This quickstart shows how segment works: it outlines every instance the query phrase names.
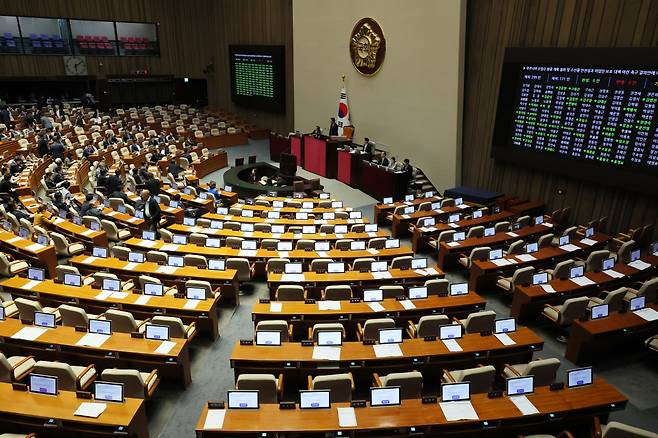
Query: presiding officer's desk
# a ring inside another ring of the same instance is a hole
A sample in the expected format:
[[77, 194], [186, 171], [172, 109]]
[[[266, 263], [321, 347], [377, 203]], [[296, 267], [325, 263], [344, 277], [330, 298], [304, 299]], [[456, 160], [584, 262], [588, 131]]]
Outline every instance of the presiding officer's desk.
[[[171, 338], [169, 343], [162, 347], [163, 341], [150, 340], [143, 338], [133, 338], [131, 334], [117, 332], [107, 336], [107, 340], [99, 347], [77, 344], [87, 332], [78, 332], [74, 327], [58, 326], [53, 329], [43, 329], [44, 333], [32, 340], [13, 338], [22, 329], [36, 326], [22, 323], [19, 319], [9, 318], [0, 322], [0, 338], [2, 339], [3, 353], [7, 355], [33, 355], [38, 360], [50, 360], [82, 365], [95, 364], [97, 368], [136, 368], [147, 373], [156, 368], [160, 376], [172, 378], [180, 381], [187, 387], [191, 381], [191, 371], [189, 355], [189, 347], [190, 339]], [[156, 351], [160, 347], [168, 351]]]
[[[622, 352], [629, 353], [634, 348], [638, 350], [646, 348], [643, 343], [646, 338], [658, 333], [658, 320], [649, 321], [637, 315], [633, 312], [628, 311], [624, 313], [610, 312], [608, 317], [585, 321], [576, 320], [571, 327], [566, 349], [565, 357], [576, 364], [591, 364], [596, 357]], [[646, 307], [658, 312], [658, 304], [653, 303]]]
[[547, 292], [541, 285], [517, 285], [513, 294], [511, 309], [511, 315], [521, 321], [540, 314], [545, 304], [553, 305], [562, 304], [566, 299], [583, 296], [593, 296], [602, 290], [609, 290], [649, 276], [655, 274], [658, 263], [658, 256], [646, 255], [640, 259], [650, 265], [645, 269], [638, 269], [625, 263], [616, 263], [612, 270], [624, 276], [617, 278], [604, 272], [586, 272], [585, 277], [591, 280], [592, 284], [580, 285], [569, 279], [553, 279], [547, 284], [556, 292]]
[[210, 298], [203, 300], [188, 300], [184, 298], [177, 298], [173, 295], [149, 296], [129, 292], [126, 296], [112, 296], [102, 299], [97, 296], [103, 292], [88, 285], [79, 287], [56, 283], [52, 280], [47, 280], [40, 282], [34, 282], [24, 278], [15, 276], [0, 283], [5, 292], [11, 293], [13, 297], [17, 296], [32, 299], [38, 299], [42, 305], [52, 304], [56, 306], [63, 304], [71, 304], [78, 305], [95, 314], [102, 313], [109, 308], [114, 308], [130, 312], [137, 319], [146, 319], [158, 314], [179, 317], [186, 323], [195, 322], [198, 331], [206, 333], [214, 339], [218, 337], [217, 317], [217, 308], [220, 297]]
[[436, 194], [435, 196], [424, 198], [416, 198], [412, 201], [398, 201], [388, 204], [378, 203], [374, 205], [373, 212], [374, 222], [381, 225], [387, 224], [387, 215], [393, 213], [396, 207], [403, 206], [414, 206], [416, 210], [420, 204], [427, 202], [440, 202], [443, 198]]
[[54, 246], [52, 245], [45, 246], [23, 238], [0, 228], [0, 246], [3, 252], [9, 253], [17, 259], [23, 259], [27, 261], [32, 265], [41, 267], [47, 271], [49, 277], [54, 277], [56, 273], [57, 258]]
[[[45, 395], [13, 390], [11, 383], [0, 383], [0, 399], [7, 401], [0, 404], [0, 431], [13, 431], [36, 432], [42, 437], [56, 432], [59, 436], [82, 437], [109, 436], [116, 435], [128, 438], [148, 438], [149, 434], [145, 409], [145, 403], [144, 399], [128, 398], [122, 403], [106, 403], [107, 409], [97, 418], [75, 416], [74, 413], [83, 402], [93, 402], [93, 400], [86, 400], [77, 398], [76, 393], [71, 391], [59, 391], [57, 396]], [[51, 425], [48, 420], [55, 420]]]
[[268, 303], [262, 302], [255, 303], [252, 312], [252, 319], [256, 325], [259, 321], [274, 320], [287, 320], [293, 327], [293, 334], [296, 340], [307, 339], [307, 329], [312, 327], [315, 323], [340, 322], [345, 326], [347, 333], [355, 332], [357, 323], [362, 323], [368, 319], [387, 317], [395, 319], [398, 327], [405, 327], [408, 321], [417, 322], [421, 316], [436, 314], [444, 314], [452, 317], [465, 318], [468, 314], [485, 309], [486, 301], [480, 296], [472, 292], [464, 295], [440, 297], [436, 295], [432, 295], [424, 299], [418, 299], [405, 302], [407, 306], [412, 302], [413, 308], [407, 308], [399, 301], [393, 298], [385, 299], [378, 303], [385, 309], [377, 312], [365, 302], [351, 302], [347, 300], [338, 301], [341, 309], [333, 310], [324, 310], [319, 308], [321, 300], [311, 304], [307, 304], [303, 301], [273, 301]]
[[602, 379], [596, 377], [592, 385], [551, 392], [548, 387], [538, 387], [527, 397], [540, 413], [524, 417], [508, 396], [490, 399], [486, 394], [473, 394], [470, 400], [479, 420], [447, 421], [441, 408], [436, 404], [423, 404], [419, 399], [403, 399], [400, 406], [355, 408], [356, 427], [340, 427], [337, 408], [348, 408], [350, 403], [333, 403], [331, 409], [280, 409], [277, 404], [261, 404], [259, 409], [227, 409], [221, 429], [204, 429], [209, 405], [204, 405], [196, 426], [196, 438], [206, 438], [220, 436], [262, 436], [261, 433], [285, 434], [289, 433], [295, 436], [334, 436], [338, 430], [345, 436], [412, 436], [494, 438], [507, 438], [534, 433], [552, 433], [557, 435], [561, 430], [571, 430], [587, 434], [595, 416], [606, 421], [610, 412], [623, 409], [628, 400], [611, 385]]
[[393, 372], [420, 371], [428, 382], [432, 379], [439, 379], [443, 369], [458, 369], [474, 367], [480, 364], [493, 365], [500, 371], [505, 364], [530, 362], [534, 352], [542, 350], [544, 342], [542, 338], [526, 327], [518, 327], [516, 332], [508, 334], [516, 344], [505, 346], [494, 335], [482, 336], [478, 333], [466, 334], [457, 341], [463, 351], [451, 352], [441, 340], [426, 341], [418, 338], [406, 339], [398, 345], [403, 356], [387, 357], [378, 357], [374, 345], [365, 345], [361, 342], [344, 342], [340, 348], [339, 361], [313, 359], [315, 347], [303, 345], [297, 342], [283, 342], [281, 346], [242, 345], [237, 341], [230, 358], [236, 379], [242, 373], [257, 373], [286, 374], [285, 386], [306, 389], [307, 375], [332, 374], [349, 371], [353, 373], [356, 387], [370, 387], [372, 373], [387, 374]]
[[469, 272], [469, 290], [477, 290], [481, 286], [492, 283], [498, 275], [511, 276], [516, 269], [531, 265], [536, 267], [554, 264], [563, 259], [577, 257], [585, 257], [588, 253], [604, 246], [611, 240], [611, 236], [601, 233], [596, 233], [589, 238], [594, 243], [591, 245], [584, 244], [579, 241], [572, 242], [575, 248], [573, 251], [552, 246], [540, 249], [536, 252], [532, 253], [532, 259], [527, 261], [522, 260], [518, 255], [508, 255], [502, 258], [512, 263], [501, 265], [497, 264], [498, 260], [494, 261], [482, 261], [476, 260], [472, 261]]
[[470, 212], [477, 205], [469, 203], [465, 203], [458, 206], [444, 207], [437, 210], [425, 210], [421, 211], [417, 210], [410, 214], [393, 214], [391, 229], [391, 233], [393, 237], [410, 233], [409, 232], [409, 226], [412, 224], [416, 224], [419, 218], [434, 217], [438, 221], [442, 219], [447, 219], [452, 214]]

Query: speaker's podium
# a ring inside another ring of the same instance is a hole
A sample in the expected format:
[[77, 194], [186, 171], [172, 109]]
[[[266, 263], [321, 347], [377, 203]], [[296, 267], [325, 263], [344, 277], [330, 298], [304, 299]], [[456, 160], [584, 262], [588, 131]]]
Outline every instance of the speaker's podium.
[[316, 138], [310, 135], [305, 135], [303, 141], [303, 165], [304, 169], [322, 176], [335, 179], [337, 174], [337, 150], [341, 147], [345, 140], [341, 140], [322, 137]]

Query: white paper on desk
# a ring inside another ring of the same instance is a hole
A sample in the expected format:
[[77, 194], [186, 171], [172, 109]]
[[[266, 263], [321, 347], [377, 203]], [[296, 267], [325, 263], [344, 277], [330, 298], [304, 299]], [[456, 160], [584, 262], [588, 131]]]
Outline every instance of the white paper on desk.
[[74, 411], [74, 416], [79, 416], [93, 418], [97, 418], [107, 409], [107, 404], [103, 403], [87, 402], [82, 402], [75, 412]]
[[459, 226], [458, 224], [454, 223], [449, 223], [448, 226], [452, 228], [458, 228]]
[[368, 305], [373, 311], [378, 312], [383, 311], [386, 309], [378, 302], [369, 302]]
[[315, 360], [322, 360], [339, 361], [340, 359], [341, 347], [325, 346], [315, 346], [313, 350], [312, 359]]
[[472, 420], [478, 420], [479, 418], [470, 401], [468, 400], [464, 400], [462, 401], [440, 402], [439, 405], [447, 421]]
[[544, 227], [552, 228], [553, 226], [553, 224], [549, 222], [544, 222], [540, 225], [546, 226]]
[[583, 276], [580, 277], [572, 278], [569, 280], [580, 286], [585, 286], [597, 284], [595, 282], [587, 277]]
[[186, 309], [190, 310], [191, 309], [195, 309], [198, 305], [198, 304], [201, 300], [192, 299], [188, 299], [184, 305], [184, 309]]
[[341, 310], [341, 305], [340, 301], [328, 300], [324, 300], [322, 301], [318, 301], [318, 309], [321, 310]]
[[335, 234], [335, 235], [337, 239], [341, 239], [345, 237], [344, 236], [342, 233], [339, 233]]
[[130, 223], [133, 223], [137, 221], [140, 218], [134, 217], [130, 217], [126, 220]]
[[305, 281], [305, 275], [304, 273], [298, 274], [285, 274], [285, 273], [281, 275], [281, 281], [284, 282], [301, 282]]
[[45, 248], [45, 246], [38, 243], [34, 243], [24, 248], [28, 251], [35, 252], [44, 248]]
[[226, 411], [225, 409], [213, 409], [207, 411], [207, 415], [203, 427], [204, 430], [213, 429], [222, 429]]
[[[150, 248], [156, 246], [157, 242], [156, 241], [146, 240], [142, 240], [139, 244], [139, 246], [146, 247]], [[163, 250], [167, 245], [163, 245]]]
[[442, 214], [445, 212], [441, 209], [435, 209], [434, 211], [440, 214]]
[[317, 251], [318, 257], [323, 258], [329, 258], [328, 254], [326, 252], [322, 251]]
[[253, 232], [252, 232], [247, 231], [243, 232], [243, 237], [251, 237], [253, 236]]
[[518, 237], [518, 234], [514, 232], [507, 232], [506, 234], [510, 237]]
[[269, 218], [265, 219], [265, 222], [268, 223], [274, 223], [275, 221], [276, 220], [272, 218]]
[[601, 271], [605, 274], [613, 278], [621, 278], [625, 276], [624, 274], [614, 270], [615, 269], [611, 269], [607, 270]]
[[175, 347], [176, 343], [172, 341], [164, 341], [156, 348], [155, 353], [162, 354], [167, 354]]
[[22, 240], [22, 238], [18, 236], [10, 238], [5, 242], [9, 243], [13, 243]]
[[278, 251], [278, 257], [281, 258], [288, 258], [289, 256], [289, 252], [287, 251]]
[[457, 206], [458, 208], [463, 209], [469, 208], [469, 205], [465, 204], [461, 204]]
[[463, 351], [462, 347], [459, 344], [456, 339], [443, 339], [442, 341], [443, 343], [450, 352], [459, 352]]
[[282, 303], [280, 302], [270, 302], [269, 311], [270, 312], [277, 313], [282, 311]]
[[90, 229], [88, 229], [81, 233], [81, 235], [86, 236], [88, 236], [94, 233], [95, 233], [95, 231]]
[[460, 245], [460, 242], [458, 241], [452, 241], [454, 242], [449, 242], [445, 244], [450, 247], [455, 247]]
[[431, 267], [427, 268], [426, 267], [425, 271], [427, 275], [439, 275], [439, 273], [435, 268]]
[[100, 300], [106, 300], [112, 293], [112, 291], [108, 290], [102, 290], [100, 293], [95, 296], [95, 299]]
[[64, 220], [64, 219], [58, 217], [58, 219], [57, 217], [54, 221], [54, 224], [58, 224], [65, 221]]
[[112, 292], [110, 296], [111, 298], [118, 299], [125, 299], [129, 294], [130, 293], [124, 292]]
[[160, 251], [169, 252], [177, 251], [178, 250], [180, 245], [176, 244], [164, 244], [160, 249]]
[[139, 266], [139, 264], [135, 262], [129, 262], [122, 268], [125, 270], [133, 270]]
[[382, 271], [378, 272], [373, 272], [371, 273], [374, 279], [388, 279], [392, 278], [392, 274], [388, 271]]
[[97, 260], [97, 257], [93, 256], [88, 256], [90, 257], [86, 257], [81, 263], [86, 264], [90, 264]]
[[519, 410], [523, 415], [529, 415], [538, 414], [539, 411], [526, 396], [522, 395], [513, 396], [509, 397], [512, 402]]
[[377, 344], [372, 346], [376, 357], [378, 358], [389, 357], [399, 357], [404, 356], [400, 348], [399, 344]]
[[376, 237], [377, 237], [377, 233], [375, 232], [368, 232], [367, 234], [368, 236], [373, 238]]
[[151, 295], [141, 295], [135, 300], [134, 304], [139, 305], [146, 305], [149, 301], [151, 299]]
[[156, 271], [158, 273], [170, 274], [174, 274], [177, 271], [178, 267], [174, 266], [159, 266]]
[[569, 244], [561, 246], [558, 248], [564, 251], [571, 252], [572, 252], [580, 250], [581, 249], [577, 246], [573, 244]]
[[21, 286], [21, 289], [26, 290], [30, 290], [41, 283], [40, 281], [34, 280], [29, 280], [25, 285]]
[[379, 251], [377, 249], [373, 248], [368, 248], [366, 251], [373, 255], [375, 255], [379, 254]]
[[636, 260], [636, 261], [629, 263], [629, 266], [639, 270], [643, 270], [648, 268], [652, 265], [641, 260]]
[[499, 267], [506, 266], [511, 264], [513, 263], [509, 260], [504, 258], [500, 258], [500, 259], [491, 260], [492, 263]]
[[96, 333], [87, 333], [81, 337], [75, 344], [81, 346], [86, 346], [98, 348], [102, 346], [105, 341], [111, 336], [103, 334]]
[[46, 328], [38, 327], [24, 327], [11, 336], [12, 339], [19, 339], [31, 341], [35, 340], [48, 330]]
[[636, 315], [646, 320], [647, 321], [653, 321], [658, 319], [658, 311], [655, 310], [651, 308], [645, 308], [632, 312]]
[[551, 285], [547, 284], [541, 284], [540, 287], [547, 293], [554, 293], [556, 292], [554, 288]]
[[529, 262], [537, 259], [532, 255], [530, 254], [521, 254], [519, 255], [515, 255], [515, 257], [523, 262]]
[[357, 422], [355, 413], [355, 409], [352, 407], [345, 407], [341, 408], [337, 408], [339, 427], [357, 427]]
[[425, 276], [428, 275], [426, 271], [423, 269], [416, 269], [413, 271], [419, 275]]
[[597, 243], [597, 241], [588, 238], [584, 238], [580, 240], [580, 243], [585, 244], [583, 245], [591, 246]]
[[257, 253], [257, 250], [240, 250], [237, 254], [241, 257], [255, 257]]
[[504, 345], [507, 346], [516, 344], [516, 343], [508, 334], [504, 333], [497, 333], [493, 335]]
[[406, 310], [411, 310], [416, 308], [415, 304], [411, 301], [409, 300], [401, 300], [400, 303], [404, 308]]
[[403, 214], [402, 217], [402, 218], [407, 219], [411, 218], [409, 217], [411, 216], [407, 214]]

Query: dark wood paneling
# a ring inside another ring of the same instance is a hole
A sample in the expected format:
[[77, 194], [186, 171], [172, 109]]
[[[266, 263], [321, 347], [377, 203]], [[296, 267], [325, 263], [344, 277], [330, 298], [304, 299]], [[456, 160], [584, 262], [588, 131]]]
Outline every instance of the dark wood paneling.
[[[494, 161], [491, 157], [491, 145], [496, 111], [498, 88], [505, 47], [606, 47], [655, 46], [658, 41], [658, 2], [646, 0], [468, 0], [465, 92], [464, 100], [463, 162], [462, 166], [463, 184], [492, 189], [543, 201], [552, 209], [568, 206], [573, 206], [573, 220], [579, 222], [602, 216], [609, 216], [609, 230], [616, 231], [658, 221], [658, 187], [653, 197], [544, 172], [536, 171]], [[559, 188], [566, 190], [565, 195], [556, 195]]]

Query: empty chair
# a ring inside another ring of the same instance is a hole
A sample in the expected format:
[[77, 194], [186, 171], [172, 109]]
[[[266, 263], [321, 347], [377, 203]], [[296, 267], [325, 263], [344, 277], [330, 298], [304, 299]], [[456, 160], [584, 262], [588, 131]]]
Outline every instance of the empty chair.
[[202, 269], [207, 269], [208, 264], [205, 256], [193, 254], [184, 254], [184, 266], [193, 266]]
[[62, 326], [75, 327], [83, 327], [87, 328], [88, 326], [89, 319], [96, 319], [100, 316], [96, 315], [89, 314], [82, 308], [66, 304], [59, 305], [59, 312], [61, 316], [61, 322]]
[[42, 307], [40, 303], [36, 301], [20, 297], [19, 297], [14, 300], [19, 315], [19, 319], [28, 323], [34, 323], [34, 313], [39, 312], [55, 314], [57, 320], [61, 319], [60, 318], [60, 314], [58, 308], [48, 307]]
[[333, 234], [334, 232], [335, 226], [331, 224], [322, 224], [319, 231], [320, 233]]
[[65, 236], [59, 233], [55, 232], [51, 232], [50, 234], [54, 244], [56, 251], [58, 255], [67, 256], [73, 256], [82, 253], [85, 249], [84, 245], [80, 243], [71, 243], [67, 240]]
[[651, 351], [655, 353], [658, 352], [658, 335], [654, 335], [646, 340], [645, 343], [646, 347]]
[[591, 297], [587, 306], [589, 308], [594, 306], [603, 304], [607, 304], [609, 312], [618, 311], [621, 309], [627, 292], [627, 287], [621, 287], [611, 291], [603, 291], [599, 297]]
[[359, 341], [366, 340], [375, 340], [375, 341], [379, 339], [379, 329], [395, 328], [395, 324], [394, 320], [390, 318], [376, 318], [366, 320], [362, 327], [361, 323], [357, 323], [357, 336]]
[[520, 217], [514, 222], [522, 227], [528, 226], [530, 223], [530, 216], [526, 215]]
[[193, 322], [188, 325], [183, 324], [182, 318], [162, 315], [157, 315], [152, 318], [151, 322], [154, 324], [167, 326], [169, 329], [169, 334], [171, 338], [192, 339], [196, 333], [196, 324]]
[[557, 263], [553, 270], [547, 270], [552, 277], [556, 279], [568, 279], [570, 275], [570, 271], [576, 262], [572, 259], [568, 259], [561, 262]]
[[515, 364], [513, 365], [505, 364], [502, 373], [503, 378], [508, 378], [533, 375], [535, 386], [545, 386], [549, 385], [555, 381], [557, 372], [560, 366], [560, 360], [556, 358], [552, 358], [544, 359], [538, 358], [526, 364]]
[[189, 243], [200, 246], [205, 246], [208, 235], [201, 233], [191, 233], [189, 236]]
[[446, 207], [454, 207], [455, 205], [455, 200], [452, 198], [444, 198], [441, 202], [440, 206], [441, 208]]
[[297, 285], [280, 285], [277, 289], [275, 293], [275, 297], [276, 301], [304, 301], [306, 298], [306, 293], [303, 286]]
[[313, 259], [311, 262], [310, 266], [310, 270], [313, 272], [327, 272], [328, 266], [328, 264], [333, 262], [333, 260], [331, 259], [323, 258], [319, 258], [317, 259]]
[[250, 281], [254, 274], [254, 266], [250, 264], [249, 260], [245, 258], [231, 257], [226, 260], [226, 269], [233, 269], [237, 271], [237, 280], [241, 282], [245, 282]]
[[160, 265], [166, 265], [168, 261], [168, 257], [167, 253], [160, 251], [148, 251], [145, 257], [146, 261], [159, 264]]
[[[63, 282], [65, 278], [65, 274], [70, 274], [81, 275], [77, 267], [68, 265], [56, 265], [56, 276], [57, 280]], [[90, 284], [94, 283], [94, 279], [91, 277], [84, 278], [83, 276], [82, 280], [83, 284]]]
[[292, 326], [289, 326], [287, 321], [283, 320], [265, 320], [257, 323], [255, 331], [277, 331], [281, 333], [281, 342], [288, 342], [292, 335]]
[[353, 224], [350, 228], [350, 232], [353, 233], [364, 233], [365, 231], [365, 224]]
[[624, 263], [630, 263], [631, 254], [632, 250], [637, 246], [634, 240], [630, 240], [625, 242], [621, 245], [617, 251], [617, 261]]
[[514, 255], [523, 254], [525, 251], [525, 242], [522, 240], [518, 240], [510, 244], [510, 245], [506, 252], [507, 255]]
[[408, 322], [407, 332], [411, 338], [424, 338], [430, 336], [438, 336], [440, 326], [450, 324], [450, 320], [448, 316], [444, 315], [427, 315], [420, 317], [418, 323]]
[[10, 261], [6, 254], [0, 251], [0, 275], [7, 277], [12, 277], [28, 269], [30, 265], [24, 260], [12, 260]]
[[281, 373], [278, 378], [270, 374], [249, 374], [247, 373], [239, 375], [236, 382], [236, 390], [259, 390], [259, 402], [266, 404], [273, 404], [278, 403], [283, 396], [283, 376]]
[[[569, 326], [573, 321], [583, 315], [589, 302], [589, 298], [587, 297], [568, 298], [562, 305], [546, 305], [541, 313], [559, 327]], [[560, 336], [558, 340], [562, 341], [566, 340], [565, 336]]]
[[315, 241], [313, 240], [305, 239], [301, 239], [299, 240], [298, 240], [295, 246], [296, 251], [297, 250], [301, 250], [310, 251], [314, 250], [315, 246]]
[[446, 279], [431, 279], [425, 281], [424, 285], [427, 289], [428, 296], [433, 295], [447, 295], [449, 288], [449, 281]]
[[34, 364], [33, 373], [57, 377], [57, 384], [58, 390], [70, 391], [85, 390], [91, 385], [97, 374], [93, 364], [86, 367], [80, 366], [72, 366], [66, 363], [49, 361], [38, 361]]
[[458, 262], [467, 268], [469, 268], [474, 260], [485, 261], [489, 259], [489, 253], [492, 249], [489, 247], [477, 247], [472, 249], [470, 255], [466, 256], [467, 255], [462, 255], [458, 258]]
[[286, 263], [290, 263], [290, 260], [286, 258], [271, 258], [267, 260], [266, 268], [266, 272], [271, 272], [280, 273], [284, 272]]
[[380, 376], [376, 373], [373, 374], [374, 383], [376, 387], [396, 386], [400, 386], [400, 399], [420, 399], [422, 395], [423, 383], [423, 377], [421, 373], [417, 371], [411, 371], [409, 372], [405, 372], [391, 373], [384, 376]]
[[254, 231], [266, 233], [271, 233], [272, 226], [268, 223], [255, 223], [254, 226]]
[[490, 365], [484, 366], [482, 365], [472, 368], [457, 370], [443, 370], [442, 382], [447, 383], [469, 382], [470, 392], [473, 393], [486, 393], [490, 391], [495, 378], [496, 370], [494, 366]]
[[226, 246], [233, 249], [241, 249], [242, 242], [244, 239], [240, 237], [230, 236], [226, 238]]
[[[601, 271], [603, 266], [603, 261], [610, 257], [611, 253], [607, 250], [600, 250], [590, 253], [585, 262], [585, 267], [586, 271]], [[582, 264], [581, 262], [576, 264]]]
[[118, 258], [123, 260], [127, 260], [129, 256], [130, 249], [126, 247], [118, 245], [114, 245], [110, 250], [111, 256], [115, 258]]
[[658, 438], [658, 434], [651, 431], [642, 429], [622, 423], [614, 421], [610, 421], [605, 425], [601, 425], [597, 417], [595, 417], [594, 436], [604, 438]]
[[375, 261], [375, 259], [373, 258], [359, 258], [355, 259], [352, 265], [352, 270], [356, 271], [360, 271], [364, 270], [366, 271], [370, 271], [371, 265], [371, 263]]
[[539, 250], [540, 249], [545, 248], [547, 248], [551, 246], [553, 242], [555, 237], [554, 234], [550, 233], [548, 234], [542, 235], [537, 241]]
[[352, 288], [348, 285], [327, 285], [322, 294], [322, 300], [348, 300], [352, 298]]
[[341, 336], [343, 340], [345, 337], [345, 331], [344, 326], [340, 323], [315, 323], [310, 331], [310, 339], [317, 343], [318, 333], [322, 331], [341, 331], [342, 335]]
[[387, 239], [387, 238], [383, 237], [379, 237], [377, 238], [373, 238], [368, 241], [367, 249], [372, 249], [381, 250], [385, 248], [385, 243]]
[[107, 220], [103, 220], [101, 221], [103, 228], [106, 233], [108, 239], [114, 242], [119, 242], [127, 239], [132, 236], [130, 231], [126, 229], [119, 230], [114, 222]]
[[400, 257], [396, 257], [391, 261], [390, 268], [393, 269], [410, 269], [413, 257], [411, 256], [398, 256]]
[[504, 277], [500, 276], [497, 278], [496, 285], [500, 288], [510, 293], [514, 293], [516, 286], [523, 285], [527, 285], [531, 284], [533, 275], [535, 274], [535, 268], [532, 266], [529, 266], [517, 269], [516, 269], [511, 277]]
[[496, 233], [509, 231], [510, 226], [510, 222], [508, 221], [502, 221], [495, 224], [494, 227]]
[[157, 370], [155, 369], [148, 373], [132, 369], [121, 369], [111, 368], [104, 370], [101, 374], [101, 381], [120, 383], [123, 384], [123, 395], [127, 398], [133, 398], [144, 399], [150, 397], [154, 392], [160, 381]]
[[658, 277], [646, 281], [641, 285], [639, 289], [628, 287], [625, 299], [626, 300], [630, 301], [630, 299], [640, 296], [645, 296], [646, 303], [655, 303], [658, 296]]
[[196, 280], [187, 280], [185, 283], [185, 289], [189, 288], [193, 288], [204, 289], [206, 293], [206, 299], [214, 299], [220, 296], [220, 288], [213, 289], [211, 285], [208, 281]]
[[240, 231], [240, 223], [232, 221], [231, 221], [224, 222], [224, 226], [223, 224], [224, 229], [235, 231]]
[[10, 383], [20, 381], [26, 377], [32, 370], [34, 365], [36, 362], [33, 356], [13, 356], [7, 357], [0, 351], [0, 382]]
[[470, 228], [466, 237], [469, 238], [480, 238], [484, 236], [484, 226], [476, 226]]
[[159, 229], [160, 237], [164, 242], [168, 243], [172, 243], [173, 237], [173, 233], [169, 230], [163, 229]]
[[104, 318], [111, 321], [112, 329], [115, 332], [127, 333], [138, 332], [143, 332], [145, 328], [145, 324], [150, 320], [136, 320], [130, 312], [114, 309], [108, 309], [104, 314]]
[[494, 322], [496, 318], [496, 313], [490, 310], [488, 311], [482, 311], [470, 313], [465, 320], [460, 321], [466, 333], [471, 333], [492, 332], [494, 327]]
[[330, 398], [333, 403], [347, 403], [351, 402], [354, 389], [354, 381], [351, 373], [339, 373], [341, 374], [326, 375], [322, 375], [314, 377], [309, 376], [309, 389], [314, 390], [331, 390]]

